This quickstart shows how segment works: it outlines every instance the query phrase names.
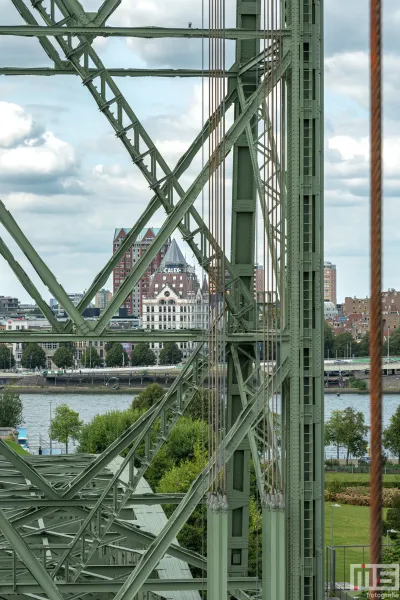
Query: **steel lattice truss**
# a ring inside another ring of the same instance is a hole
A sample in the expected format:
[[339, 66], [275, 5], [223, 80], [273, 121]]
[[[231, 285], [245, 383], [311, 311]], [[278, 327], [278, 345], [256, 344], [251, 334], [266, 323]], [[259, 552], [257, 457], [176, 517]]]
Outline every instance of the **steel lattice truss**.
[[[323, 600], [323, 498], [322, 301], [322, 59], [322, 0], [286, 0], [281, 2], [281, 35], [260, 29], [261, 0], [237, 0], [237, 27], [223, 31], [226, 39], [236, 40], [236, 61], [226, 74], [229, 92], [172, 171], [116, 83], [116, 76], [198, 77], [205, 73], [190, 69], [107, 69], [91, 44], [97, 36], [205, 38], [209, 30], [188, 29], [106, 27], [106, 22], [122, 0], [105, 0], [97, 13], [87, 13], [77, 0], [10, 0], [27, 25], [0, 27], [0, 35], [36, 36], [54, 66], [50, 68], [1, 68], [0, 74], [59, 75], [78, 76], [155, 195], [122, 243], [88, 289], [77, 308], [0, 201], [0, 221], [69, 316], [67, 324], [58, 322], [36, 287], [0, 238], [0, 253], [51, 324], [52, 332], [1, 332], [0, 342], [88, 340], [130, 341], [126, 332], [116, 334], [108, 329], [110, 319], [136, 285], [167, 238], [177, 229], [212, 280], [215, 261], [222, 261], [229, 276], [225, 297], [227, 323], [223, 350], [227, 358], [227, 434], [186, 495], [142, 493], [146, 471], [207, 376], [209, 366], [205, 331], [152, 331], [140, 334], [147, 341], [196, 340], [197, 349], [165, 397], [98, 457], [80, 456], [23, 459], [1, 442], [0, 485], [0, 593], [3, 597], [74, 598], [188, 598], [206, 588], [207, 559], [179, 546], [175, 538], [197, 505], [203, 502], [220, 456], [229, 461], [228, 478], [229, 526], [224, 542], [228, 553], [227, 572], [207, 569], [238, 599], [257, 597], [280, 600]], [[260, 496], [266, 491], [257, 450], [265, 404], [276, 390], [282, 391], [282, 464], [284, 492], [277, 521], [270, 511], [269, 500], [263, 518], [263, 582], [248, 577], [249, 519], [249, 461], [253, 459]], [[267, 324], [260, 328], [253, 293], [256, 206], [258, 202], [279, 289], [281, 312], [278, 359], [271, 374], [266, 375], [255, 362], [255, 346], [271, 333]], [[231, 151], [233, 156], [232, 247], [227, 258], [193, 204], [212, 174]], [[158, 209], [165, 210], [165, 220], [151, 246], [139, 259], [97, 322], [84, 320], [82, 312]], [[179, 182], [206, 140], [232, 105], [236, 116], [224, 139], [186, 191]], [[285, 154], [278, 159], [267, 100], [278, 80], [285, 83]], [[177, 504], [175, 512], [155, 533], [144, 522], [138, 527], [143, 506], [159, 507], [164, 504]], [[164, 577], [163, 560], [186, 566], [186, 577]], [[203, 570], [204, 578], [191, 578], [187, 565]], [[270, 214], [280, 207], [281, 221], [272, 223]], [[264, 161], [268, 161], [270, 178], [265, 179]], [[260, 40], [274, 39], [260, 51]]]

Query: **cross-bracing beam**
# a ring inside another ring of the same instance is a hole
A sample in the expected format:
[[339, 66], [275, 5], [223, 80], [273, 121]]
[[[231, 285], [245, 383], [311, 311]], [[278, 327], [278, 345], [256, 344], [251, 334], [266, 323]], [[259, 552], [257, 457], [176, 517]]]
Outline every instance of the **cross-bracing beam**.
[[[92, 38], [88, 36], [83, 39], [82, 45], [84, 49], [84, 64], [80, 61], [82, 53], [65, 40], [58, 40], [70, 63], [81, 77], [101, 109], [122, 141], [132, 158], [156, 192], [157, 202], [152, 201], [139, 221], [120, 249], [118, 255], [123, 256], [122, 249], [129, 249], [128, 242], [132, 243], [136, 239], [139, 223], [143, 227], [161, 203], [168, 213], [172, 208], [173, 189], [175, 188], [180, 196], [185, 193], [156, 148], [151, 139], [111, 78], [98, 56], [90, 46]], [[208, 271], [212, 258], [205, 255], [208, 243], [216, 254], [220, 256], [221, 250], [194, 207], [189, 207], [196, 226], [194, 233], [190, 229], [190, 223], [186, 218], [178, 227], [200, 264]], [[184, 160], [179, 161], [177, 171], [183, 172], [206, 139], [218, 122], [233, 100], [231, 93], [209, 120], [211, 127], [207, 128], [207, 123], [187, 153]], [[116, 263], [117, 256], [113, 256], [102, 272], [97, 277], [78, 307], [82, 313], [85, 307], [83, 301], [87, 298], [91, 299], [107, 278]], [[151, 156], [152, 168], [157, 163], [165, 177], [158, 182], [143, 160], [137, 160], [139, 152], [139, 142], [148, 148], [146, 156]], [[118, 119], [115, 118], [106, 99], [106, 89], [110, 89], [119, 100]], [[12, 0], [23, 17], [28, 23], [37, 22], [22, 0]], [[65, 65], [47, 39], [44, 45], [40, 39], [45, 51], [53, 56], [56, 65]], [[35, 6], [46, 22], [55, 24], [54, 18], [40, 4]], [[251, 306], [253, 300], [245, 288], [241, 290], [246, 301], [241, 320]], [[228, 260], [225, 257], [226, 267], [234, 285], [240, 285], [240, 281], [234, 272]], [[96, 64], [96, 76], [90, 76], [87, 65], [89, 57]], [[227, 296], [226, 301], [233, 315], [238, 314], [238, 308], [234, 306], [232, 298]], [[198, 232], [202, 237], [200, 249], [196, 244], [194, 238]], [[73, 14], [66, 12], [65, 6], [60, 3], [59, 8], [67, 18]], [[128, 138], [126, 134], [132, 129], [135, 133], [133, 144]], [[96, 88], [93, 82], [101, 78], [100, 93]], [[128, 119], [130, 126], [122, 127], [122, 121]], [[163, 183], [161, 194], [159, 187], [159, 183]], [[78, 6], [78, 18], [82, 11]], [[82, 22], [88, 22], [85, 17]], [[106, 103], [107, 109], [103, 108]]]
[[[258, 417], [259, 413], [263, 410], [263, 402], [259, 402], [262, 395], [271, 393], [271, 381], [266, 379], [239, 415], [235, 423], [217, 449], [216, 453], [195, 480], [181, 503], [170, 518], [167, 524], [147, 550], [142, 557], [133, 573], [129, 576], [114, 600], [131, 600], [141, 588], [159, 561], [167, 551], [169, 546], [181, 529], [197, 505], [204, 496], [210, 484], [209, 477], [211, 472], [215, 477], [229, 460]], [[274, 384], [279, 387], [288, 373], [287, 364], [283, 363], [273, 375]]]
[[51, 271], [40, 257], [28, 240], [10, 213], [6, 209], [3, 203], [0, 200], [0, 222], [12, 237], [26, 256], [36, 271], [43, 282], [73, 320], [77, 328], [83, 331], [83, 333], [87, 333], [89, 329], [88, 325], [75, 307], [63, 288], [58, 282]]
[[[85, 26], [80, 25], [46, 26], [31, 25], [27, 26], [19, 25], [0, 26], [0, 35], [6, 36], [49, 37], [55, 37], [59, 35], [74, 36], [89, 35], [93, 37], [132, 37], [149, 39], [172, 38], [176, 38], [199, 39], [204, 38], [208, 39], [210, 33], [208, 29], [201, 29], [150, 27], [98, 27], [89, 25]], [[252, 39], [256, 37], [260, 39], [270, 38], [276, 36], [275, 31], [258, 31], [242, 29], [226, 28], [223, 33], [214, 34], [219, 37], [223, 37], [228, 40], [239, 40]], [[283, 35], [290, 35], [289, 30]], [[56, 0], [57, 5], [60, 0]], [[64, 4], [68, 3], [64, 0]]]
[[36, 287], [18, 262], [17, 262], [9, 249], [2, 239], [0, 237], [0, 253], [7, 262], [22, 285], [36, 303], [53, 328], [54, 331], [60, 331], [60, 326], [54, 314], [47, 303], [45, 301]]

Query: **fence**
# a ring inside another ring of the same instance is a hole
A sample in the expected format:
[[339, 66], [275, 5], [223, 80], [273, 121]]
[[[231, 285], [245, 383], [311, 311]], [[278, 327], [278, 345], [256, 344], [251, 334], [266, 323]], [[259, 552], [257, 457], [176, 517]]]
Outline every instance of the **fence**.
[[[360, 595], [358, 590], [354, 592], [350, 574], [352, 565], [356, 565], [360, 567], [369, 563], [369, 545], [341, 545], [337, 546], [329, 546], [326, 548], [325, 561], [325, 592], [327, 598], [332, 597], [342, 600], [352, 600]], [[383, 544], [383, 549], [390, 547], [389, 543]]]

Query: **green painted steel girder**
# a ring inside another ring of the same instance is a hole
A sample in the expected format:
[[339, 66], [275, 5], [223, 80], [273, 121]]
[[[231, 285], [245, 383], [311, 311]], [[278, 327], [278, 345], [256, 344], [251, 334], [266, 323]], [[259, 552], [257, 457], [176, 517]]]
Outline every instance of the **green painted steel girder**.
[[[202, 330], [191, 329], [173, 330], [146, 330], [128, 329], [126, 330], [112, 331], [108, 330], [98, 333], [94, 331], [85, 335], [81, 333], [63, 333], [48, 331], [23, 330], [5, 331], [0, 331], [0, 343], [13, 343], [35, 342], [39, 343], [48, 341], [61, 342], [71, 341], [76, 342], [80, 341], [129, 342], [139, 343], [140, 342], [155, 342], [164, 343], [169, 341], [174, 342], [202, 342], [208, 339], [207, 333]], [[262, 341], [267, 332], [261, 329], [256, 331], [226, 333], [220, 337], [227, 342], [253, 342]], [[282, 332], [282, 338], [288, 339], [288, 332]]]
[[143, 555], [136, 568], [129, 576], [119, 592], [115, 595], [115, 600], [132, 600], [150, 575], [153, 570], [165, 553], [199, 502], [204, 496], [210, 484], [209, 477], [212, 469], [214, 478], [232, 456], [239, 446], [249, 430], [256, 421], [263, 409], [263, 403], [260, 403], [260, 398], [266, 394], [268, 397], [277, 390], [288, 373], [287, 365], [285, 361], [271, 377], [260, 386], [252, 399], [239, 414], [234, 424], [227, 434], [206, 466], [196, 478], [182, 501], [178, 506], [162, 531]]
[[83, 333], [87, 333], [90, 328], [75, 307], [62, 286], [58, 282], [51, 271], [38, 254], [28, 240], [10, 213], [6, 208], [0, 199], [0, 222], [12, 237], [26, 256], [44, 283], [73, 320], [77, 328], [81, 329]]
[[0, 253], [7, 262], [20, 282], [29, 294], [36, 302], [43, 314], [48, 320], [54, 331], [60, 331], [60, 326], [54, 314], [47, 303], [45, 301], [38, 290], [29, 277], [17, 261], [1, 238], [0, 239]]
[[[142, 592], [149, 592], [160, 593], [163, 591], [179, 591], [202, 590], [207, 587], [207, 578], [194, 578], [192, 579], [150, 579], [146, 581], [142, 588]], [[79, 594], [79, 597], [84, 594], [115, 593], [121, 588], [121, 581], [116, 582], [104, 580], [94, 582], [86, 582], [70, 583], [62, 582], [56, 583], [61, 593], [72, 593]], [[0, 583], [0, 594], [13, 594], [14, 591], [19, 594], [39, 594], [42, 590], [41, 586], [33, 582], [29, 583], [24, 583], [8, 584]], [[227, 581], [230, 589], [256, 590], [260, 589], [261, 582], [256, 578], [239, 578], [231, 578]]]
[[49, 498], [52, 499], [56, 499], [60, 497], [56, 490], [38, 473], [34, 467], [24, 460], [22, 456], [16, 453], [10, 446], [0, 439], [0, 453], [21, 473]]
[[263, 81], [252, 95], [247, 99], [245, 107], [227, 132], [223, 139], [198, 176], [185, 194], [174, 207], [146, 252], [138, 259], [133, 269], [126, 278], [101, 316], [95, 328], [96, 333], [103, 331], [116, 310], [123, 302], [145, 272], [149, 265], [168, 237], [172, 234], [196, 199], [211, 175], [218, 167], [231, 150], [239, 137], [253, 117], [254, 113], [264, 98], [271, 90], [284, 72], [290, 62], [290, 54], [286, 53], [272, 74]]
[[[87, 496], [70, 499], [48, 499], [38, 498], [31, 495], [25, 498], [17, 497], [12, 493], [9, 498], [2, 496], [0, 499], [0, 509], [11, 508], [22, 508], [29, 507], [33, 508], [40, 507], [67, 508], [70, 506], [85, 507], [90, 507], [94, 506], [99, 497]], [[167, 494], [150, 493], [148, 494], [135, 494], [131, 501], [135, 505], [156, 505], [179, 504], [185, 495], [173, 493]], [[110, 498], [104, 501], [105, 506], [112, 504], [114, 498]]]
[[[180, 77], [185, 78], [222, 77], [232, 79], [237, 78], [238, 70], [234, 69], [227, 71], [214, 71], [194, 69], [150, 69], [128, 68], [108, 68], [109, 75], [113, 77], [150, 77], [173, 78]], [[58, 67], [51, 68], [47, 67], [33, 67], [29, 68], [19, 67], [0, 67], [0, 75], [11, 76], [36, 76], [77, 75], [75, 70], [70, 67], [66, 67], [62, 68]], [[89, 75], [94, 75], [98, 69], [88, 69]], [[256, 65], [253, 70], [258, 70]]]
[[121, 4], [122, 0], [104, 0], [103, 4], [100, 7], [97, 14], [93, 20], [94, 25], [103, 25], [107, 20], [115, 11]]
[[[0, 26], [0, 35], [7, 36], [52, 37], [63, 35], [68, 35], [75, 36], [86, 35], [96, 37], [130, 37], [150, 39], [163, 38], [209, 39], [211, 31], [207, 29], [189, 28], [136, 27], [116, 27], [68, 26], [62, 26], [10, 25], [8, 26]], [[262, 39], [276, 37], [276, 32], [272, 31], [258, 30], [258, 31], [242, 29], [227, 28], [220, 32], [213, 32], [213, 37], [219, 37], [230, 40]], [[281, 35], [290, 35], [290, 31], [284, 30]]]
[[[4, 511], [0, 510], [0, 530], [9, 542], [14, 552], [24, 563], [39, 585], [40, 589], [47, 594], [49, 600], [64, 600], [59, 590], [47, 571], [32, 552], [27, 544], [21, 536], [11, 524], [5, 515]], [[15, 585], [14, 581], [11, 585]]]

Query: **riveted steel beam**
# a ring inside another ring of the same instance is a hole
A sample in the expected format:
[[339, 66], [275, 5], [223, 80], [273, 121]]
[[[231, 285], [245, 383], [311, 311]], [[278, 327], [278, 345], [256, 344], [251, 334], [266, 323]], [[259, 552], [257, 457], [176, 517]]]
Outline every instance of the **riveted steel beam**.
[[11, 464], [40, 490], [48, 499], [57, 499], [61, 497], [52, 486], [38, 473], [35, 468], [25, 461], [23, 457], [15, 452], [10, 446], [0, 439], [0, 452]]
[[86, 334], [90, 329], [86, 322], [71, 301], [64, 289], [58, 282], [51, 271], [40, 257], [28, 240], [12, 216], [7, 210], [2, 201], [0, 201], [0, 222], [12, 237], [19, 247], [24, 253], [36, 271], [43, 282], [62, 306], [74, 322], [77, 328]]
[[[128, 77], [137, 78], [150, 77], [173, 78], [191, 78], [214, 77], [236, 79], [238, 74], [238, 70], [234, 69], [225, 72], [194, 69], [151, 69], [129, 68], [107, 68], [108, 72], [111, 77]], [[66, 67], [62, 68], [58, 67], [32, 67], [28, 68], [24, 67], [0, 67], [0, 75], [11, 76], [36, 76], [43, 77], [59, 75], [77, 75], [76, 71], [70, 67]], [[88, 69], [89, 75], [94, 75], [98, 69]], [[257, 65], [254, 69], [256, 71]]]
[[39, 585], [41, 590], [48, 595], [49, 600], [64, 600], [62, 595], [54, 582], [42, 564], [38, 561], [36, 557], [31, 551], [22, 537], [10, 523], [2, 510], [0, 508], [0, 529], [9, 542], [15, 554], [19, 556]]
[[227, 132], [223, 139], [198, 176], [185, 194], [173, 208], [147, 252], [138, 259], [133, 269], [123, 282], [111, 301], [104, 311], [95, 328], [96, 332], [103, 331], [112, 316], [143, 275], [148, 266], [167, 239], [174, 231], [190, 207], [194, 202], [212, 173], [218, 168], [224, 158], [228, 155], [236, 141], [252, 118], [255, 112], [265, 95], [269, 93], [275, 83], [286, 69], [290, 61], [290, 55], [286, 54], [275, 70], [273, 76], [266, 78], [247, 101], [244, 109]]
[[14, 257], [2, 239], [0, 237], [0, 253], [7, 262], [20, 282], [31, 297], [35, 301], [45, 317], [47, 318], [54, 331], [60, 331], [60, 325], [51, 309], [42, 297], [40, 293], [29, 277]]
[[130, 574], [120, 590], [115, 597], [115, 600], [132, 600], [141, 588], [172, 542], [207, 491], [210, 483], [210, 471], [216, 476], [222, 467], [231, 457], [258, 418], [259, 414], [263, 409], [263, 404], [258, 400], [265, 394], [269, 395], [273, 392], [272, 383], [279, 387], [288, 373], [286, 361], [274, 374], [272, 380], [266, 380], [259, 388], [252, 399], [240, 413], [235, 423], [221, 443], [213, 457], [194, 481], [187, 494], [168, 521], [164, 528], [147, 550], [142, 557], [134, 571]]
[[[14, 343], [34, 342], [39, 343], [51, 340], [61, 342], [71, 341], [76, 342], [80, 341], [129, 342], [182, 342], [188, 341], [193, 342], [202, 342], [207, 340], [207, 334], [202, 330], [193, 329], [171, 330], [148, 330], [128, 329], [116, 331], [108, 330], [98, 333], [94, 331], [85, 335], [81, 333], [64, 333], [36, 330], [0, 331], [0, 343]], [[262, 341], [264, 335], [266, 335], [266, 330], [261, 329], [254, 331], [225, 333], [220, 337], [227, 342], [251, 342]], [[282, 332], [283, 339], [287, 339], [288, 333]], [[273, 330], [267, 330], [272, 334]], [[92, 323], [96, 323], [95, 319]]]
[[[163, 591], [167, 592], [174, 591], [181, 592], [193, 590], [204, 590], [207, 586], [207, 578], [195, 578], [189, 579], [149, 579], [142, 587], [143, 592], [151, 592], [162, 595]], [[61, 582], [57, 583], [60, 592], [64, 594], [71, 593], [79, 594], [79, 599], [85, 594], [114, 594], [118, 592], [121, 586], [121, 581], [116, 582], [103, 579], [92, 582], [86, 582], [73, 583]], [[43, 588], [34, 582], [21, 582], [14, 585], [12, 583], [6, 584], [0, 584], [0, 594], [23, 594], [27, 595], [36, 594], [40, 594]], [[257, 577], [242, 578], [238, 577], [236, 578], [229, 578], [228, 585], [233, 590], [240, 588], [246, 590], [259, 590], [261, 583]], [[124, 568], [128, 571], [128, 565]]]
[[122, 0], [104, 0], [103, 4], [100, 7], [97, 14], [93, 20], [94, 25], [103, 26], [107, 20], [115, 11], [121, 4]]
[[[7, 36], [50, 37], [56, 37], [62, 35], [78, 36], [83, 35], [89, 35], [95, 37], [130, 37], [150, 39], [171, 38], [198, 39], [208, 39], [210, 34], [209, 29], [187, 28], [138, 27], [104, 27], [82, 26], [77, 25], [69, 26], [44, 26], [28, 25], [24, 26], [20, 25], [10, 26], [0, 26], [0, 35]], [[244, 40], [256, 38], [261, 39], [276, 37], [276, 32], [261, 30], [255, 31], [243, 29], [227, 28], [220, 32], [213, 32], [214, 37], [223, 37], [228, 40]], [[281, 34], [287, 36], [291, 33], [286, 30]]]

